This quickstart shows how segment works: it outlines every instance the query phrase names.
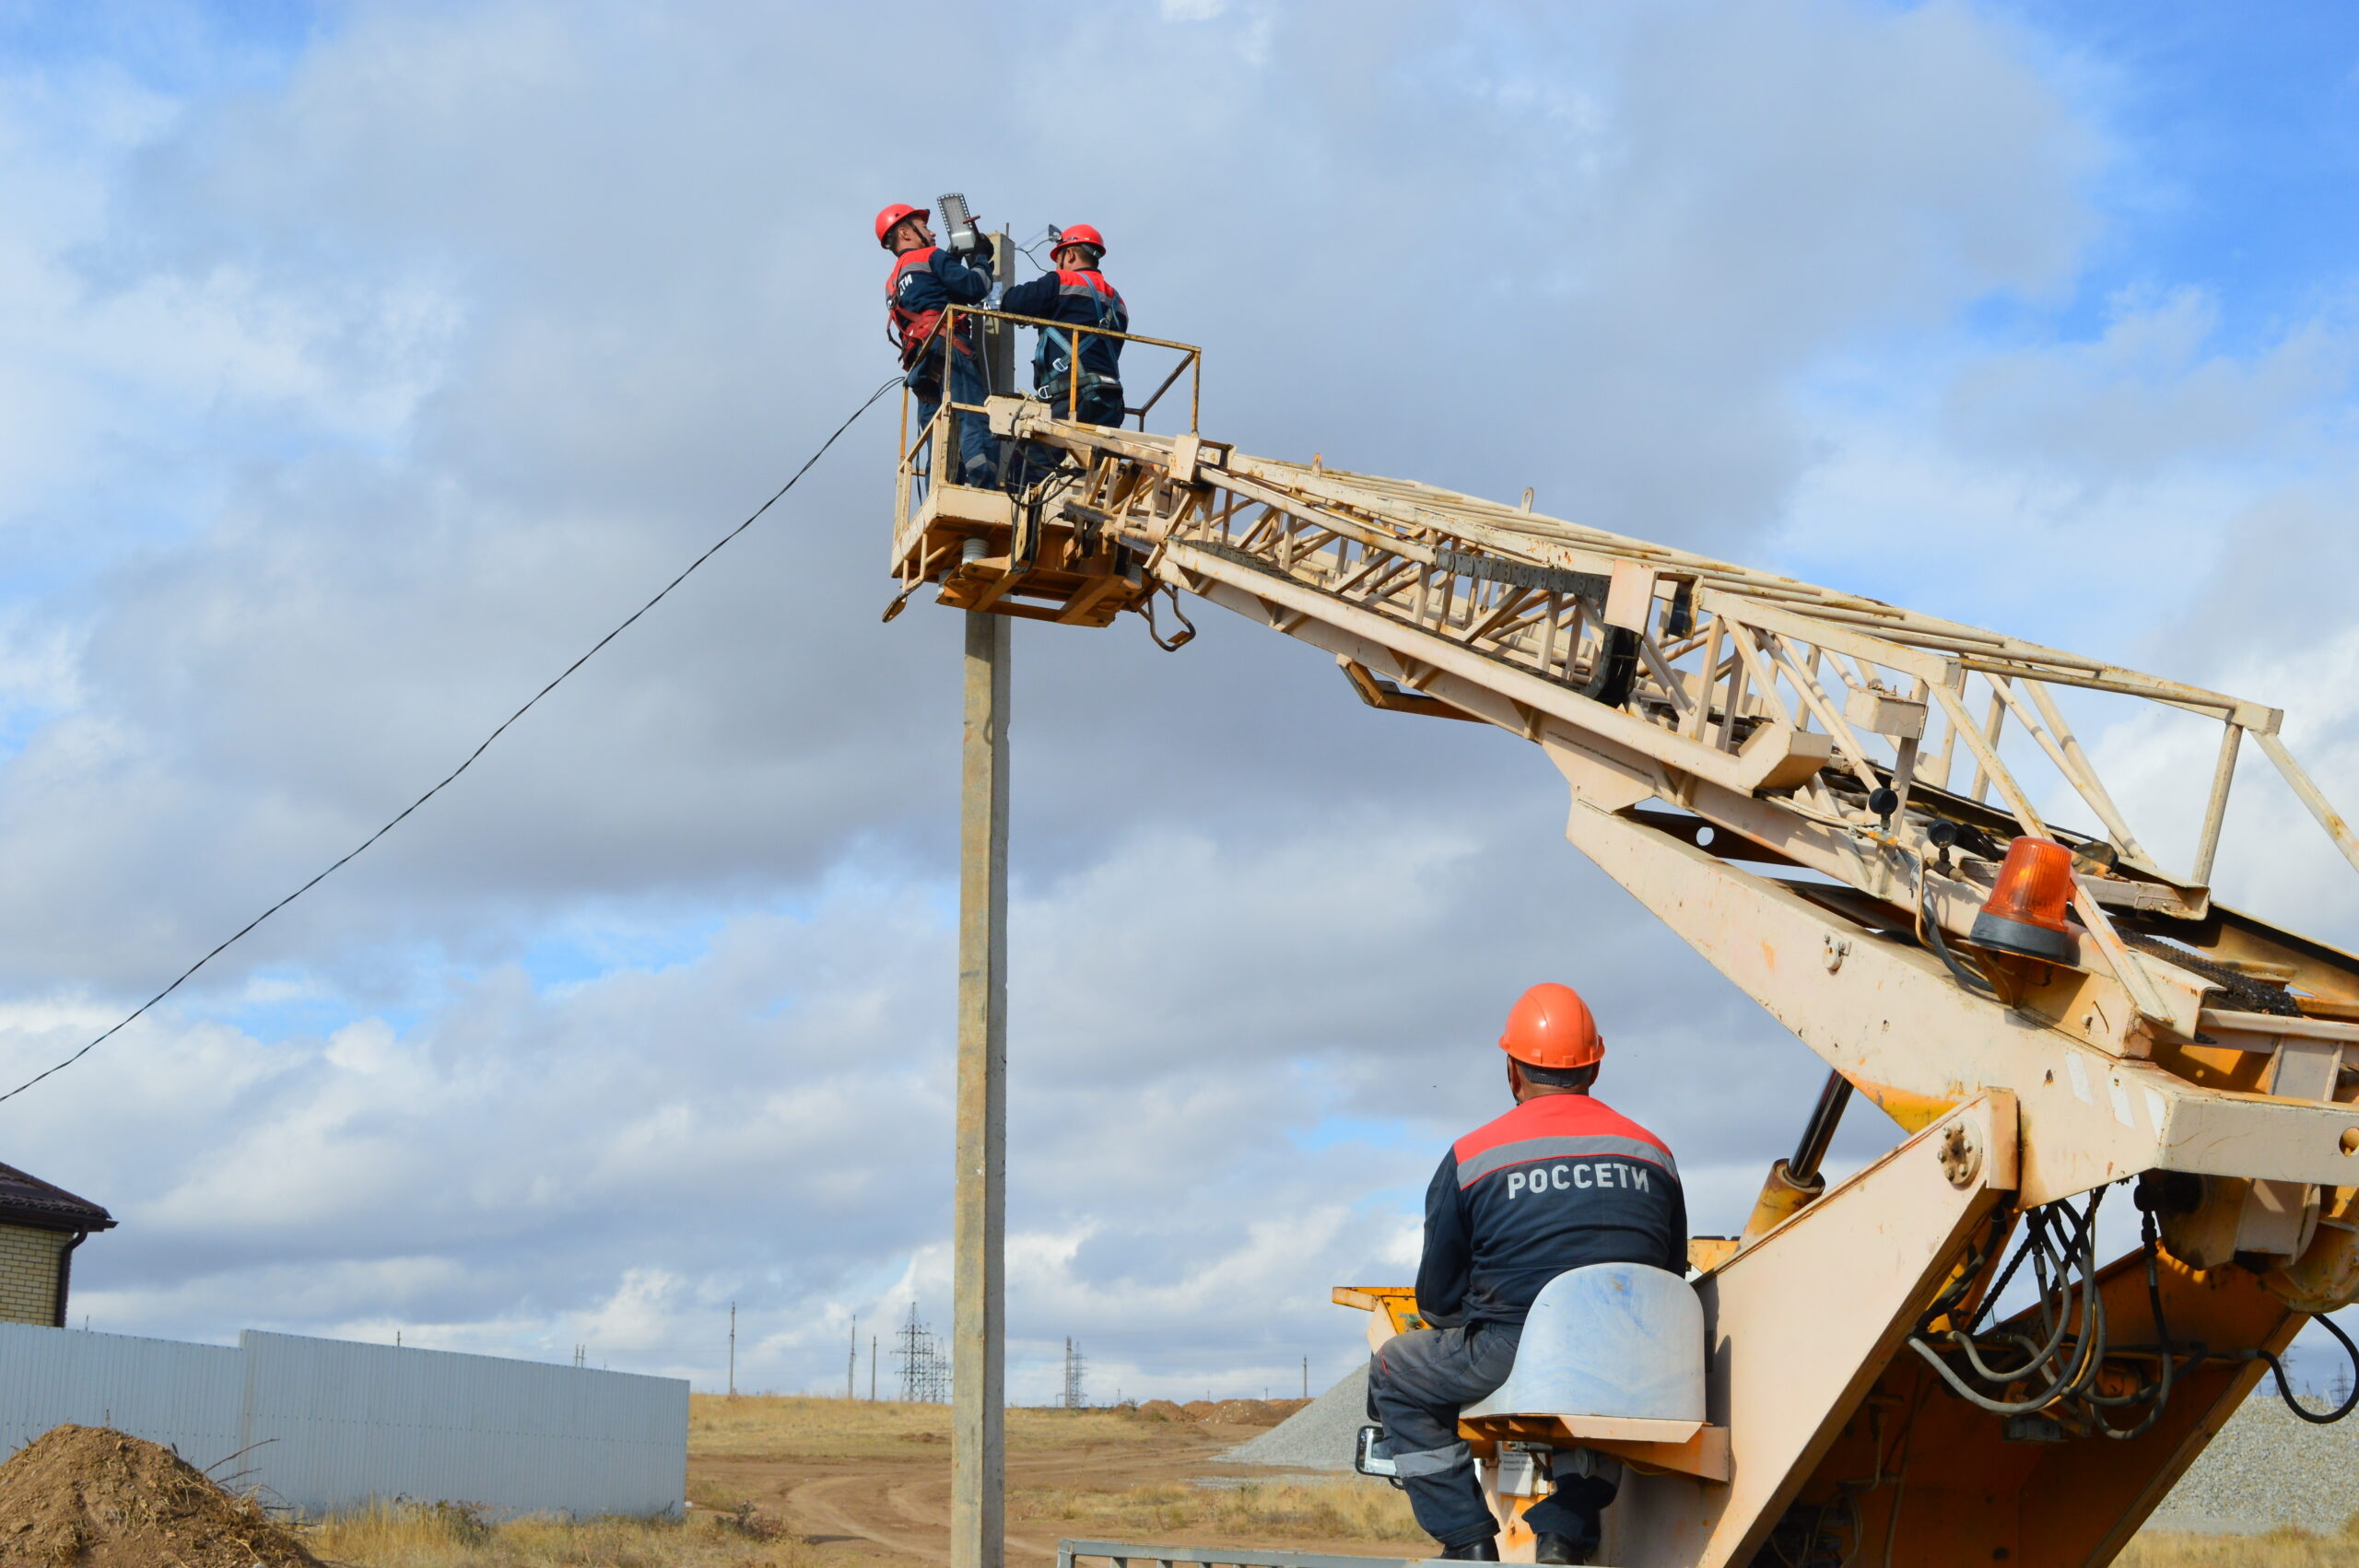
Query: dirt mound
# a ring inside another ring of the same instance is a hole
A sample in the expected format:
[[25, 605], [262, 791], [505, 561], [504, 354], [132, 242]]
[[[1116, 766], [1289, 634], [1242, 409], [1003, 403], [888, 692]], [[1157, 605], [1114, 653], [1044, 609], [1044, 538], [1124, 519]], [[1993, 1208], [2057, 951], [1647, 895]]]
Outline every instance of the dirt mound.
[[1264, 1400], [1249, 1399], [1193, 1400], [1182, 1405], [1162, 1399], [1148, 1400], [1137, 1406], [1134, 1412], [1140, 1420], [1265, 1427], [1276, 1425], [1309, 1402], [1297, 1399]]
[[[1206, 1407], [1194, 1419], [1218, 1424], [1269, 1427], [1276, 1425], [1308, 1402], [1301, 1400], [1266, 1400], [1240, 1398], [1223, 1400]], [[1198, 1408], [1192, 1403], [1189, 1408], [1193, 1414]]]
[[106, 1429], [61, 1424], [0, 1464], [0, 1568], [147, 1568], [173, 1563], [197, 1568], [318, 1568], [319, 1561], [251, 1499], [233, 1496], [163, 1446]]

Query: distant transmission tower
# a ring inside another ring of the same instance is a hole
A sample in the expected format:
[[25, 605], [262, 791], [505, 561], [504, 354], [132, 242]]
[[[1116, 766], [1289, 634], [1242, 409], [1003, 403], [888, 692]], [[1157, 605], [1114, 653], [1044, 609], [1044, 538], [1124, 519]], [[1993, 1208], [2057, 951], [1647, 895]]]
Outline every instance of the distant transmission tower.
[[938, 1350], [933, 1334], [919, 1318], [916, 1305], [912, 1302], [908, 1319], [897, 1332], [896, 1358], [899, 1367], [899, 1398], [905, 1402], [943, 1403], [949, 1398], [949, 1367]]
[[1086, 1404], [1084, 1383], [1086, 1359], [1071, 1337], [1066, 1337], [1065, 1345], [1063, 1383], [1062, 1403], [1064, 1409], [1074, 1410], [1086, 1408]]

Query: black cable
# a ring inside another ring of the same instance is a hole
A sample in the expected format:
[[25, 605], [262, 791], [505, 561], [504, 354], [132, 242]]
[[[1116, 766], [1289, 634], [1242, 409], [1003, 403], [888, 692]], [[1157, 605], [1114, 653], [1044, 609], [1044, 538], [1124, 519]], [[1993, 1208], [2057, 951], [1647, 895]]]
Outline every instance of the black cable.
[[1925, 858], [1920, 852], [1912, 851], [1918, 866], [1916, 910], [1920, 943], [1929, 947], [1944, 965], [1961, 987], [1975, 994], [1994, 1000], [2000, 996], [1996, 989], [1985, 977], [1972, 973], [1963, 965], [1947, 946], [1938, 920], [1931, 917], [1928, 905], [1930, 895], [1930, 878]]
[[2032, 1249], [2034, 1231], [2044, 1224], [2044, 1211], [2036, 1208], [2028, 1211], [2025, 1237], [1997, 1280], [1984, 1294], [1965, 1327], [1968, 1335], [1978, 1331], [1983, 1321], [1995, 1308], [2001, 1297]]
[[2329, 1316], [2313, 1314], [2313, 1320], [2322, 1326], [2343, 1346], [2353, 1362], [2353, 1383], [2351, 1392], [2331, 1413], [2321, 1414], [2311, 1411], [2299, 1403], [2289, 1384], [2279, 1358], [2271, 1352], [2259, 1349], [2251, 1353], [2269, 1363], [2283, 1401], [2294, 1415], [2312, 1424], [2330, 1424], [2339, 1422], [2359, 1406], [2359, 1347]]
[[468, 770], [507, 730], [774, 506], [805, 475], [848, 429], [890, 389], [902, 383], [898, 374], [871, 393], [772, 496], [691, 562], [665, 586], [600, 638], [499, 724], [458, 766], [354, 848], [262, 912], [182, 972], [171, 982], [76, 1052], [0, 1095], [0, 1103], [11, 1099], [76, 1062], [159, 1003], [218, 955], [279, 911], [358, 856]]
[[[2135, 1389], [2131, 1395], [2108, 1398], [2085, 1389], [2081, 1398], [2091, 1428], [2109, 1439], [2126, 1441], [2142, 1435], [2158, 1422], [2169, 1400], [2176, 1373], [2177, 1350], [2167, 1326], [2159, 1281], [2159, 1240], [2157, 1221], [2152, 1209], [2141, 1209], [2141, 1238], [2146, 1289], [2161, 1354], [2158, 1381]], [[2126, 1407], [2150, 1400], [2152, 1405], [2145, 1416], [2131, 1426], [2116, 1429], [2105, 1417], [2099, 1406]]]
[[[2003, 1415], [2029, 1414], [2087, 1388], [2104, 1360], [2107, 1332], [2103, 1300], [2095, 1281], [2095, 1221], [2107, 1188], [2100, 1187], [2093, 1191], [2085, 1210], [2076, 1214], [2065, 1201], [2031, 1211], [2019, 1262], [2028, 1253], [2037, 1278], [2040, 1316], [2050, 1336], [2046, 1345], [2032, 1344], [2026, 1337], [2010, 1336], [2001, 1341], [2025, 1352], [2025, 1362], [2012, 1370], [1993, 1370], [1984, 1363], [1971, 1336], [1953, 1328], [1945, 1336], [1983, 1380], [1998, 1386], [2019, 1381], [2033, 1373], [2048, 1368], [2051, 1381], [2041, 1392], [2021, 1400], [1996, 1399], [1971, 1387], [1919, 1332], [1908, 1336], [1906, 1345], [1930, 1366], [1952, 1392], [1984, 1410]], [[2047, 1222], [2057, 1213], [2077, 1223], [2069, 1246], [2058, 1260], [2059, 1273], [2052, 1288], [2056, 1298], [2052, 1310], [2047, 1266], [2050, 1255]], [[2072, 1325], [2073, 1274], [2078, 1273], [2081, 1298], [2080, 1334], [2064, 1366], [2055, 1365]]]

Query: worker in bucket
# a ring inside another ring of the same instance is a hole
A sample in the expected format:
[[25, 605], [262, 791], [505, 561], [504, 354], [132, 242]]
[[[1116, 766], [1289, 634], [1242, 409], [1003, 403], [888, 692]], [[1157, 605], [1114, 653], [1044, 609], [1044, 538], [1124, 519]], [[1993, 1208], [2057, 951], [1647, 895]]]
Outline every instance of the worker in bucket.
[[[1042, 327], [1032, 368], [1036, 393], [1050, 404], [1053, 416], [1106, 426], [1120, 426], [1125, 414], [1119, 362], [1123, 340], [1101, 334], [1106, 332], [1127, 333], [1129, 323], [1125, 303], [1098, 269], [1107, 246], [1095, 227], [1082, 223], [1057, 231], [1051, 257], [1055, 271], [1006, 290], [999, 308], [1011, 314], [1066, 323], [1068, 327]], [[1091, 333], [1074, 333], [1075, 326], [1100, 329]]]
[[[950, 305], [980, 305], [993, 286], [992, 240], [979, 231], [970, 237], [974, 248], [964, 254], [940, 248], [928, 224], [931, 210], [897, 203], [879, 211], [874, 223], [878, 242], [896, 256], [887, 282], [888, 336], [899, 351], [907, 382], [917, 402], [921, 424], [931, 424], [943, 401], [945, 380], [952, 402], [980, 406], [988, 392], [973, 319], [964, 319], [956, 335], [943, 329], [944, 313]], [[958, 483], [985, 487], [996, 479], [996, 448], [984, 415], [959, 414], [952, 418], [957, 433], [957, 460], [937, 467], [936, 474]]]
[[[1497, 1561], [1497, 1523], [1485, 1498], [1468, 1446], [1458, 1435], [1458, 1412], [1501, 1387], [1511, 1371], [1527, 1311], [1543, 1285], [1565, 1270], [1600, 1263], [1637, 1263], [1685, 1274], [1686, 1215], [1674, 1160], [1661, 1140], [1590, 1094], [1605, 1051], [1588, 1005], [1570, 987], [1547, 982], [1532, 988], [1514, 1004], [1500, 1039], [1514, 1108], [1452, 1144], [1429, 1186], [1415, 1302], [1426, 1327], [1391, 1338], [1372, 1359], [1369, 1400], [1417, 1519], [1450, 1560]], [[1598, 1546], [1602, 1511], [1614, 1494], [1619, 1468], [1607, 1460], [1578, 1478], [1559, 1469], [1553, 1492], [1526, 1511], [1541, 1563], [1586, 1563]]]

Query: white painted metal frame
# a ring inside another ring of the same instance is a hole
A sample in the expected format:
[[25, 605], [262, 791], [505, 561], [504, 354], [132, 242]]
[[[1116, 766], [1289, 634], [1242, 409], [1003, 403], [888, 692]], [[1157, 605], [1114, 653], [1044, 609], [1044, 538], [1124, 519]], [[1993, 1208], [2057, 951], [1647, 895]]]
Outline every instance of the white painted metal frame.
[[[1410, 482], [1250, 457], [1191, 435], [1173, 438], [1064, 424], [1017, 399], [993, 400], [993, 427], [1067, 451], [1086, 465], [1089, 518], [1145, 559], [1150, 576], [1332, 651], [1391, 706], [1445, 705], [1563, 752], [1590, 755], [1629, 780], [1620, 811], [1651, 797], [1895, 909], [1924, 913], [1954, 940], [1966, 935], [1989, 889], [1990, 857], [1942, 853], [1931, 829], [1963, 817], [2000, 842], [2014, 832], [2063, 838], [2078, 850], [2076, 965], [2110, 1000], [2046, 1022], [2118, 1058], [2150, 1057], [2154, 1041], [2190, 1042], [2213, 977], [2175, 962], [2171, 942], [2124, 939], [2122, 916], [2204, 921], [2238, 740], [2248, 731], [2344, 854], [2359, 866], [2359, 842], [2277, 739], [2281, 712], [2258, 703], [1843, 592]], [[2124, 696], [2220, 722], [2224, 740], [2189, 865], [2167, 869], [2135, 831], [2057, 700], [2059, 686]], [[2359, 1003], [2359, 965], [2310, 964], [2301, 979], [2323, 1000]], [[2049, 796], [2079, 802], [2097, 825], [2078, 835], [2050, 823], [2037, 802]], [[1631, 670], [1615, 704], [1585, 695], [1613, 685], [1617, 643]], [[1970, 763], [1975, 783], [1956, 790], [1954, 777]]]

